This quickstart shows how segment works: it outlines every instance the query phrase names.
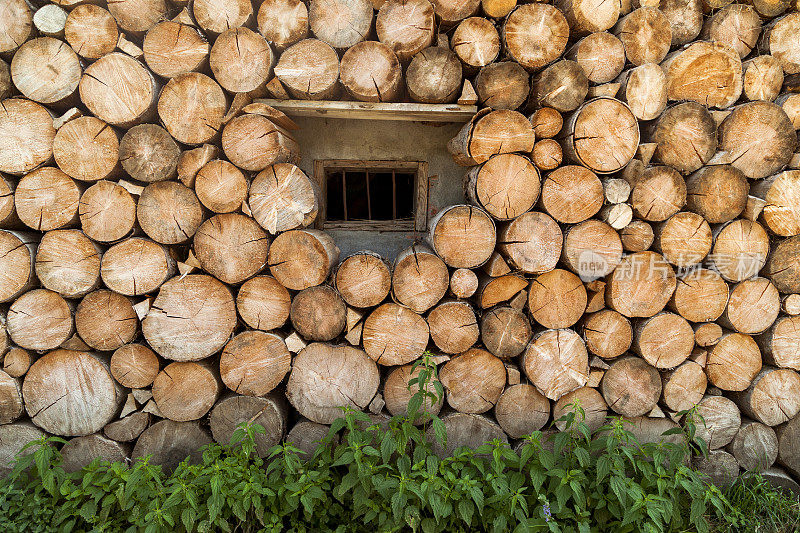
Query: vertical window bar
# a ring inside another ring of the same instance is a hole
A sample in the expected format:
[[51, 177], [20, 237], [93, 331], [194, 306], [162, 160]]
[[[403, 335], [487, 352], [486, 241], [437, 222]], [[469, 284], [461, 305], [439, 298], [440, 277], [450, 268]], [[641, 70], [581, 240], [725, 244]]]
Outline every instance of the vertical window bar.
[[342, 192], [343, 204], [344, 220], [348, 222], [348, 208], [346, 182], [346, 171], [342, 169]]
[[392, 219], [395, 220], [397, 219], [397, 195], [396, 178], [395, 171], [396, 170], [392, 169]]
[[371, 177], [368, 168], [366, 171], [366, 191], [367, 197], [368, 215], [368, 219], [371, 220], [373, 219], [372, 215], [371, 204], [370, 180]]

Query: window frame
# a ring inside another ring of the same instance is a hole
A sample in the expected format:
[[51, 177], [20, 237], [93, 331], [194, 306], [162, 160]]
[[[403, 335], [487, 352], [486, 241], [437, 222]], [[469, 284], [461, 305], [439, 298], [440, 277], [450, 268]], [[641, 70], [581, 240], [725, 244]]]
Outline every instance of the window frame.
[[[321, 195], [318, 215], [314, 228], [323, 229], [369, 231], [424, 232], [427, 228], [428, 188], [429, 179], [427, 162], [423, 161], [322, 159], [314, 161], [314, 180], [319, 189]], [[327, 202], [328, 194], [326, 174], [331, 170], [365, 172], [378, 170], [386, 172], [396, 171], [415, 174], [414, 185], [413, 216], [411, 220], [387, 220], [327, 221]]]

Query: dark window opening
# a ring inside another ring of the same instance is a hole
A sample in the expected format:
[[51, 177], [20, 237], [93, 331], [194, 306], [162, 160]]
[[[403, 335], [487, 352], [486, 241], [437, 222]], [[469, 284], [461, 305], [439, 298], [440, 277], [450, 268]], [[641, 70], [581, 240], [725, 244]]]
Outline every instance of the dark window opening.
[[403, 171], [328, 169], [326, 173], [327, 185], [327, 221], [388, 221], [414, 218], [415, 173]]
[[349, 229], [370, 229], [384, 231], [421, 231], [425, 229], [427, 204], [427, 164], [420, 162], [386, 161], [317, 161], [315, 173], [324, 193], [324, 203], [321, 227]]

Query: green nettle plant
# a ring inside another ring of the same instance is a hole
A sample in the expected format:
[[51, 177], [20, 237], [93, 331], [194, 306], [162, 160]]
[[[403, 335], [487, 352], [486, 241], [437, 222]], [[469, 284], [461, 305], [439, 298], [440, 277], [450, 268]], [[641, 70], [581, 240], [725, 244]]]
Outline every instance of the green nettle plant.
[[169, 476], [145, 457], [129, 465], [96, 460], [78, 473], [65, 474], [56, 445], [65, 441], [54, 437], [33, 442], [34, 453], [18, 457], [12, 473], [0, 483], [0, 529], [10, 532], [67, 531], [193, 532], [216, 531], [337, 531], [382, 531], [461, 532], [474, 531], [629, 532], [708, 531], [711, 525], [736, 528], [742, 517], [719, 490], [686, 465], [692, 451], [704, 452], [704, 444], [695, 438], [692, 412], [682, 430], [683, 444], [638, 444], [620, 419], [610, 419], [608, 424], [591, 435], [579, 404], [564, 419], [567, 429], [548, 440], [539, 432], [532, 433], [516, 451], [501, 441], [491, 441], [474, 450], [463, 447], [443, 459], [432, 452], [431, 433], [444, 444], [447, 437], [444, 422], [426, 409], [445, 394], [429, 353], [415, 364], [409, 387], [414, 392], [405, 417], [394, 417], [385, 428], [371, 424], [366, 414], [346, 409], [313, 455], [308, 457], [288, 442], [274, 447], [264, 459], [256, 455], [254, 437], [264, 430], [257, 426], [240, 425], [229, 446], [207, 445], [199, 465], [184, 461]]

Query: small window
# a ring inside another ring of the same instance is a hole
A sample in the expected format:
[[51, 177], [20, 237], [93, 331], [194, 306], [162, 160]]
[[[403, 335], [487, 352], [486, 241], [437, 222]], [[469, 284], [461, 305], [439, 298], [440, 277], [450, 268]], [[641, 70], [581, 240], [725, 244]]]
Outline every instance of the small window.
[[427, 179], [427, 164], [423, 162], [324, 160], [315, 162], [315, 178], [322, 191], [323, 199], [317, 224], [320, 228], [386, 231], [425, 231], [426, 222], [428, 177]]

